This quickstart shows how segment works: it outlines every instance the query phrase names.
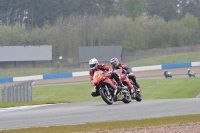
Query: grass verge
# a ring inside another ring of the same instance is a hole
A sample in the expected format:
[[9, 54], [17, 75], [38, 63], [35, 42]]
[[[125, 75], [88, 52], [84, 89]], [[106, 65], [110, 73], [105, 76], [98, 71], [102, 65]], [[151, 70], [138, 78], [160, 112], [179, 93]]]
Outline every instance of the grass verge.
[[[0, 102], [0, 108], [1, 108], [26, 105], [43, 104], [65, 103], [80, 102], [87, 102], [102, 101], [101, 97], [93, 97], [90, 95], [91, 91], [94, 88], [88, 83], [84, 84], [71, 84], [48, 86], [34, 86], [33, 89], [33, 101], [31, 102], [6, 103]], [[138, 81], [141, 86], [142, 96], [144, 100], [153, 99], [165, 99], [186, 98], [195, 98], [200, 92], [200, 78], [176, 78], [165, 79], [145, 80], [140, 80]]]
[[123, 121], [107, 122], [89, 123], [77, 125], [56, 126], [48, 127], [40, 127], [34, 128], [20, 129], [4, 130], [0, 131], [0, 133], [64, 133], [87, 132], [91, 131], [94, 132], [98, 132], [108, 130], [106, 131], [118, 129], [133, 128], [137, 128], [141, 127], [146, 128], [152, 126], [164, 125], [177, 124], [193, 123], [200, 122], [200, 114], [196, 114], [198, 115], [187, 115], [171, 117], [156, 118], [137, 120], [129, 120]]

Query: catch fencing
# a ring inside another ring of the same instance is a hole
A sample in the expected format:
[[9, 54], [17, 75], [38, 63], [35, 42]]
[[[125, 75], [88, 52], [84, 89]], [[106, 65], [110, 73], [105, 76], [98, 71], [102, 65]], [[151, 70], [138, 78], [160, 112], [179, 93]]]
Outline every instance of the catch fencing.
[[22, 82], [9, 86], [5, 85], [8, 83], [5, 83], [0, 89], [0, 96], [1, 102], [31, 102], [32, 100], [32, 88], [34, 84], [34, 83], [33, 79], [32, 81], [28, 81]]

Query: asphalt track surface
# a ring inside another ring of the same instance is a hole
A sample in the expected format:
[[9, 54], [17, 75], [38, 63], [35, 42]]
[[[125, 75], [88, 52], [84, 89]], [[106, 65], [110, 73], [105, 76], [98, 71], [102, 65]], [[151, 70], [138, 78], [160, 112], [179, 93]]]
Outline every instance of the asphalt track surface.
[[119, 120], [130, 120], [132, 119], [139, 120], [137, 119], [155, 118], [167, 116], [171, 116], [191, 114], [200, 114], [200, 98], [189, 98], [187, 99], [173, 99], [151, 100], [143, 100], [140, 102], [133, 100], [130, 104], [125, 104], [120, 101], [116, 102], [112, 105], [107, 105], [103, 100], [100, 102], [76, 103], [60, 104], [46, 105], [24, 106], [19, 107], [3, 108], [0, 109], [0, 130], [22, 128], [51, 126], [66, 125], [73, 125], [94, 122], [114, 121]]

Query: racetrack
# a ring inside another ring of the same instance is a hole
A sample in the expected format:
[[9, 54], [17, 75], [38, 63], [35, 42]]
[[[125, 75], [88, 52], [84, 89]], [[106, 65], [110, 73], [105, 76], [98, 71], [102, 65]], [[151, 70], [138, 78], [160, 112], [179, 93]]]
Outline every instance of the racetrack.
[[[144, 100], [140, 102], [133, 101], [129, 104], [125, 104], [122, 102], [116, 102], [112, 105], [107, 105], [102, 99], [102, 102], [80, 103], [59, 104], [51, 105], [30, 106], [16, 107], [0, 109], [0, 130], [7, 129], [23, 128], [32, 127], [50, 126], [57, 125], [65, 125], [85, 123], [92, 122], [113, 121], [117, 120], [140, 119], [160, 117], [167, 116], [171, 116], [191, 114], [200, 114], [200, 98], [190, 98], [188, 99], [175, 99], [153, 100]], [[67, 83], [74, 82], [74, 79], [62, 79], [62, 81], [59, 79], [54, 80], [50, 80], [36, 81], [36, 85], [40, 85], [48, 83]], [[159, 77], [146, 77], [138, 76], [137, 80], [157, 79], [164, 78], [164, 76], [158, 74], [162, 73], [160, 72], [151, 71]], [[186, 74], [184, 75], [173, 75], [173, 78], [189, 78]], [[80, 81], [87, 81], [86, 77], [79, 77], [78, 76], [79, 80], [75, 79], [75, 80]], [[200, 75], [196, 73], [196, 77], [200, 77]]]
[[46, 126], [61, 125], [65, 125], [78, 124], [92, 122], [113, 121], [118, 120], [139, 119], [160, 117], [167, 116], [171, 116], [191, 114], [200, 114], [200, 98], [191, 98], [189, 99], [174, 99], [152, 100], [144, 100], [140, 102], [133, 101], [127, 105], [120, 101], [116, 102], [112, 105], [107, 105], [104, 101], [100, 102], [82, 103], [57, 104], [53, 105], [34, 106], [18, 107], [12, 108], [0, 109], [0, 129], [11, 129], [18, 128], [37, 127]]

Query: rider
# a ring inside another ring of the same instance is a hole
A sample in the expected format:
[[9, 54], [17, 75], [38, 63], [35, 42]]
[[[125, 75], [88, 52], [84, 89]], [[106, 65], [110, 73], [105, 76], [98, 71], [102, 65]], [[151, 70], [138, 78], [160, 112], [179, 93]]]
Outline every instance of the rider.
[[191, 70], [189, 68], [187, 73], [190, 77], [190, 74]]
[[[129, 69], [124, 63], [120, 62], [119, 61], [117, 58], [113, 58], [110, 60], [111, 66], [112, 64], [113, 71], [117, 69], [118, 69], [122, 68], [124, 73], [125, 73], [129, 74], [129, 72], [130, 74]], [[119, 77], [116, 73], [112, 73], [111, 75], [119, 84], [119, 85], [123, 86], [122, 82], [119, 78]], [[137, 87], [136, 89], [137, 91], [139, 87], [140, 89], [140, 87], [136, 80], [135, 76], [130, 76], [130, 77], [133, 81], [134, 82], [136, 87]], [[128, 88], [131, 89], [131, 93], [133, 93], [133, 85], [130, 83], [128, 83]]]
[[[89, 63], [90, 69], [89, 73], [90, 75], [90, 82], [93, 86], [94, 85], [92, 81], [93, 80], [94, 72], [98, 70], [107, 71], [109, 71], [110, 68], [108, 68], [110, 67], [103, 64], [99, 64], [97, 59], [95, 58], [91, 58], [93, 59], [90, 59]], [[93, 88], [95, 89], [93, 89], [91, 94], [93, 97], [101, 95], [96, 91], [96, 87]], [[117, 93], [117, 89], [120, 89], [117, 87], [115, 88], [113, 89], [115, 89], [114, 94], [114, 98], [115, 98]]]
[[189, 74], [191, 71], [192, 70], [188, 69], [188, 76]]

